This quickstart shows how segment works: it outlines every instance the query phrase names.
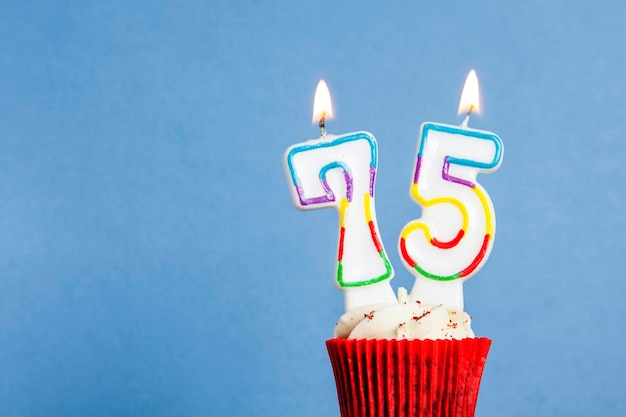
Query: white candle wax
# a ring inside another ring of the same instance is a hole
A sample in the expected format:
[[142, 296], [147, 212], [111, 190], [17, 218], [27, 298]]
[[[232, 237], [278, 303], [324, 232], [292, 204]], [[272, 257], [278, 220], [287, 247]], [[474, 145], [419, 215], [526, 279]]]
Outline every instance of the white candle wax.
[[369, 132], [358, 132], [341, 135], [327, 135], [324, 119], [333, 115], [330, 93], [323, 79], [317, 86], [314, 102], [313, 122], [319, 122], [322, 133], [320, 138], [292, 145], [285, 152], [284, 165], [293, 201], [297, 208], [305, 210], [332, 207], [339, 212], [339, 238], [335, 277], [335, 283], [343, 292], [346, 311], [362, 305], [392, 302], [397, 301], [389, 283], [393, 275], [393, 270], [379, 236], [375, 210], [374, 197], [378, 149], [376, 139]]
[[463, 309], [462, 283], [479, 269], [487, 259], [492, 248], [495, 231], [495, 214], [490, 197], [476, 180], [477, 174], [495, 171], [501, 163], [503, 146], [500, 138], [493, 133], [443, 124], [423, 123], [411, 190], [411, 197], [423, 207], [423, 214], [419, 220], [408, 223], [402, 231], [400, 241], [400, 251], [403, 262], [416, 277], [416, 283], [411, 293], [411, 297], [430, 304], [443, 304], [458, 311]]
[[284, 162], [293, 201], [297, 208], [305, 210], [332, 207], [339, 211], [339, 239], [335, 278], [335, 283], [344, 293], [346, 310], [366, 304], [384, 303], [397, 301], [389, 282], [393, 275], [393, 270], [381, 241], [377, 225], [374, 198], [375, 181], [377, 166], [377, 144], [375, 138], [369, 132], [356, 132], [342, 135], [324, 135], [317, 139], [296, 144], [288, 148], [285, 154]]
[[486, 261], [492, 249], [496, 225], [494, 209], [489, 195], [477, 181], [477, 174], [494, 172], [501, 164], [503, 152], [502, 140], [492, 132], [467, 128], [470, 111], [479, 108], [477, 76], [472, 69], [466, 82], [459, 111], [467, 107], [468, 113], [461, 126], [432, 123], [421, 124], [410, 195], [422, 208], [422, 217], [407, 224], [402, 231], [399, 242], [399, 249], [403, 263], [416, 278], [415, 284], [411, 292], [411, 298], [431, 305], [444, 304], [448, 309], [463, 310], [463, 282], [478, 271]]

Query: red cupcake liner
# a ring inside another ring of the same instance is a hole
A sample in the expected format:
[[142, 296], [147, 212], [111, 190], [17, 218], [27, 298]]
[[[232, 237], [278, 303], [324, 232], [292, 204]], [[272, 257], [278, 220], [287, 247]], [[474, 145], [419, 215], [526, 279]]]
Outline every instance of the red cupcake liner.
[[482, 374], [491, 342], [489, 338], [469, 338], [460, 340], [367, 340], [331, 339], [326, 342], [335, 378], [341, 417], [473, 417], [475, 411]]

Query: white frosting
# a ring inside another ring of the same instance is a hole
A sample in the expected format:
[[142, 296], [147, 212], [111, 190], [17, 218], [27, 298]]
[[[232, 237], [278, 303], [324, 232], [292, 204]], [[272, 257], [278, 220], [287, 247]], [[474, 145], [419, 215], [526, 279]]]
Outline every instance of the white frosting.
[[391, 304], [375, 304], [357, 307], [349, 311], [342, 316], [335, 327], [335, 337], [339, 338], [360, 339], [453, 339], [461, 339], [475, 336], [471, 328], [471, 317], [463, 311], [448, 310], [442, 305], [426, 305], [417, 301], [409, 301], [405, 288], [399, 288], [398, 293], [398, 302]]

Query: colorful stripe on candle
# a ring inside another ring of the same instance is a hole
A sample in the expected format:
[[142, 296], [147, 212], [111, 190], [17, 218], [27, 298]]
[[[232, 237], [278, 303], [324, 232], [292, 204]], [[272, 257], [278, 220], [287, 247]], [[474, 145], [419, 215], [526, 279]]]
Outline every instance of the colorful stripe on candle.
[[490, 241], [493, 235], [494, 225], [493, 218], [490, 213], [489, 206], [485, 195], [479, 188], [472, 184], [471, 188], [479, 199], [483, 208], [486, 219], [486, 232], [480, 249], [478, 253], [471, 263], [464, 269], [458, 273], [444, 276], [433, 274], [421, 268], [413, 258], [408, 253], [406, 249], [406, 239], [409, 234], [418, 229], [422, 230], [425, 235], [427, 240], [433, 245], [441, 249], [449, 249], [454, 247], [461, 241], [467, 230], [467, 212], [465, 208], [458, 200], [450, 198], [440, 198], [427, 201], [417, 194], [417, 184], [413, 184], [411, 194], [425, 207], [435, 204], [445, 202], [453, 204], [459, 208], [463, 218], [463, 226], [454, 239], [448, 242], [440, 242], [431, 236], [430, 231], [425, 224], [417, 222], [411, 224], [404, 229], [400, 239], [400, 249], [401, 255], [408, 265], [416, 270], [422, 275], [435, 280], [446, 281], [462, 278], [469, 275], [476, 269], [483, 259], [486, 253]]
[[336, 201], [336, 197], [326, 181], [326, 175], [329, 170], [339, 168], [343, 170], [346, 180], [346, 196], [350, 202], [352, 199], [353, 182], [349, 167], [339, 161], [335, 161], [328, 164], [320, 170], [319, 175], [324, 191], [324, 195], [308, 198], [304, 197], [304, 192], [296, 173], [293, 160], [296, 154], [322, 148], [334, 147], [344, 143], [359, 140], [368, 140], [370, 147], [370, 166], [369, 193], [373, 198], [377, 159], [377, 146], [372, 136], [362, 133], [357, 133], [350, 135], [336, 138], [332, 140], [323, 142], [316, 142], [299, 146], [292, 149], [287, 156], [287, 163], [292, 183], [296, 189], [298, 194], [301, 206], [315, 205], [324, 203], [328, 203]]
[[383, 248], [371, 214], [371, 193], [364, 193], [364, 205], [365, 219], [369, 229], [372, 242], [385, 265], [385, 273], [377, 277], [366, 280], [355, 282], [345, 282], [343, 279], [343, 253], [345, 230], [344, 220], [345, 218], [345, 212], [350, 203], [344, 198], [341, 202], [339, 214], [340, 218], [340, 234], [338, 256], [337, 279], [341, 287], [358, 287], [375, 283], [391, 277], [393, 270], [386, 254]]

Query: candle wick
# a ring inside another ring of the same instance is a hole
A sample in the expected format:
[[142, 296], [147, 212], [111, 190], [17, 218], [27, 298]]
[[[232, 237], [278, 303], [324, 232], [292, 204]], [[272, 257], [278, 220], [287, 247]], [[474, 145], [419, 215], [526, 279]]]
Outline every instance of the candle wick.
[[327, 135], [327, 131], [325, 125], [325, 120], [326, 112], [323, 112], [321, 118], [319, 122], [319, 126], [321, 130], [321, 134], [322, 136], [326, 136]]
[[473, 104], [469, 106], [469, 107], [465, 117], [462, 123], [461, 122], [461, 127], [465, 127], [464, 128], [468, 127], [468, 124], [469, 120], [474, 108], [474, 106]]

